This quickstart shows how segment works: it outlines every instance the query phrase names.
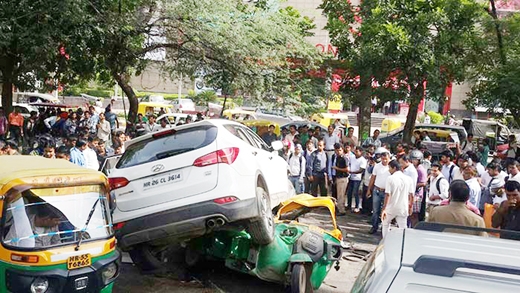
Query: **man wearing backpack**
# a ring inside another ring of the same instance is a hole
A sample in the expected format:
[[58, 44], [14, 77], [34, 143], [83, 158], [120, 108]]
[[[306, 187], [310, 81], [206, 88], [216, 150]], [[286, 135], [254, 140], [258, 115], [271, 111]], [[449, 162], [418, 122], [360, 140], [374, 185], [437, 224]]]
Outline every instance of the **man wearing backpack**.
[[303, 188], [306, 166], [306, 161], [302, 153], [302, 146], [299, 144], [297, 144], [294, 153], [289, 154], [288, 163], [288, 173], [290, 181], [293, 185], [297, 194], [303, 193]]
[[454, 155], [452, 151], [450, 150], [446, 150], [441, 153], [441, 157], [440, 162], [442, 163], [442, 167], [441, 171], [444, 177], [444, 178], [448, 180], [448, 184], [452, 182], [455, 178], [454, 177], [459, 171], [459, 167], [458, 167], [453, 163]]
[[428, 213], [429, 215], [434, 208], [440, 205], [441, 201], [448, 198], [449, 194], [449, 183], [447, 179], [446, 179], [441, 171], [441, 166], [437, 163], [433, 163], [430, 170], [431, 172], [430, 181], [427, 199], [426, 204], [427, 202], [427, 213], [426, 218], [428, 218]]

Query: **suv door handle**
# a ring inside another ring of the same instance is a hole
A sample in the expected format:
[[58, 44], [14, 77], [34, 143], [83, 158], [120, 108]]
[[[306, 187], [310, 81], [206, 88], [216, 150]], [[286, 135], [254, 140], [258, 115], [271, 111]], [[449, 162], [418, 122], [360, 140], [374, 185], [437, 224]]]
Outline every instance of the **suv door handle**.
[[252, 153], [255, 157], [257, 154], [257, 152], [256, 151], [252, 151]]

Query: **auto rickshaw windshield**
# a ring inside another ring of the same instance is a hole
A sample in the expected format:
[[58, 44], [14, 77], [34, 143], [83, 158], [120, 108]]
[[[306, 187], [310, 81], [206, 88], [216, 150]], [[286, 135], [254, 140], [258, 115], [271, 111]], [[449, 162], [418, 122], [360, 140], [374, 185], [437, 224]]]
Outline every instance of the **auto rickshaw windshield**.
[[51, 188], [33, 189], [28, 189], [9, 198], [3, 212], [3, 216], [5, 219], [2, 231], [2, 240], [3, 244], [13, 249], [18, 248], [40, 250], [52, 247], [75, 244], [82, 238], [82, 243], [94, 240], [105, 239], [113, 235], [112, 223], [109, 212], [108, 203], [103, 187], [99, 185]]

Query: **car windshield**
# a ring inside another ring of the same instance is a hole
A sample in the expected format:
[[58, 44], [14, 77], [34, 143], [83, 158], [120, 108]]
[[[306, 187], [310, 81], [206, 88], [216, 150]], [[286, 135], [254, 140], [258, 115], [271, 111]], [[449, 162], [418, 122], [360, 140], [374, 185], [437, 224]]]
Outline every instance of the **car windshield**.
[[217, 133], [217, 127], [210, 125], [201, 125], [203, 126], [192, 127], [178, 130], [169, 135], [163, 135], [153, 136], [149, 138], [131, 145], [127, 148], [123, 155], [116, 165], [118, 169], [126, 168], [170, 157], [201, 148], [210, 144], [216, 139]]
[[5, 220], [2, 240], [5, 245], [15, 248], [33, 249], [38, 250], [62, 245], [73, 244], [80, 239], [84, 242], [108, 238], [113, 234], [111, 218], [109, 212], [108, 203], [103, 187], [99, 185], [35, 189], [26, 190], [12, 197], [4, 211]]

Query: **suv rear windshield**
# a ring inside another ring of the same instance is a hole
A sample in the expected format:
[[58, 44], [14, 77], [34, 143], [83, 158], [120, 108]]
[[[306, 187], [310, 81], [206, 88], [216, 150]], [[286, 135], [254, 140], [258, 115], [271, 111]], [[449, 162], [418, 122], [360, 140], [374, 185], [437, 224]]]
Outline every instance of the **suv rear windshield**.
[[210, 125], [203, 125], [201, 126], [193, 127], [179, 130], [169, 135], [154, 137], [147, 139], [131, 145], [127, 148], [121, 158], [117, 163], [116, 168], [120, 169], [134, 166], [170, 157], [197, 149], [201, 148], [210, 144], [216, 139], [217, 133], [217, 127]]

